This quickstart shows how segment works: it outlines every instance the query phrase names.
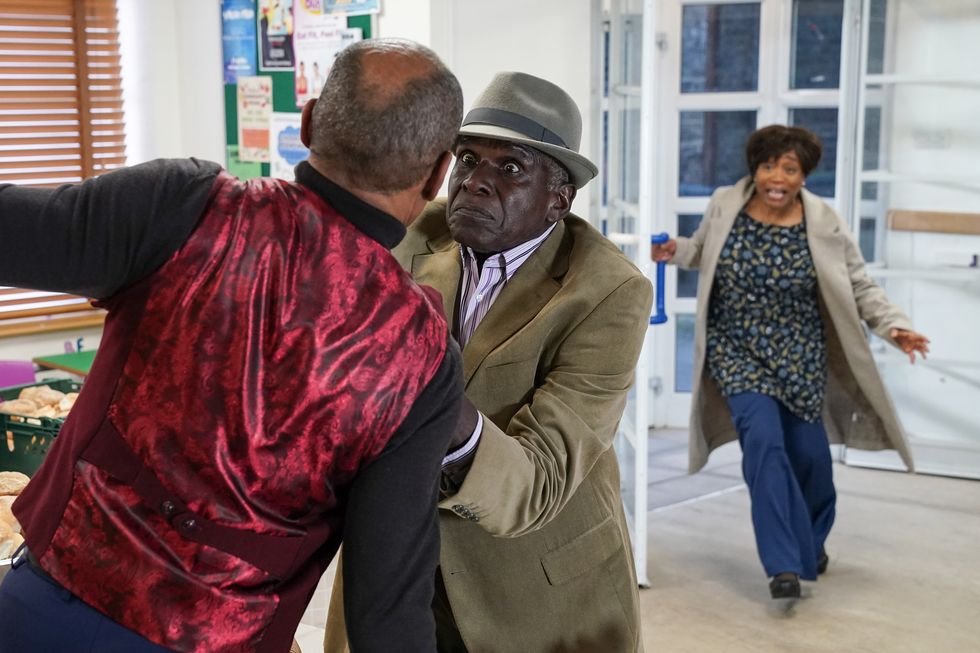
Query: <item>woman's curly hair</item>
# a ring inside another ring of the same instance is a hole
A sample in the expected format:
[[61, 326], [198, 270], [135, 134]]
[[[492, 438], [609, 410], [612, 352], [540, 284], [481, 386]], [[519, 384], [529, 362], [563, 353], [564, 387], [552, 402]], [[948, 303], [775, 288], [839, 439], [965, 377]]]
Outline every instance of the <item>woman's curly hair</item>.
[[746, 144], [746, 159], [750, 174], [754, 176], [757, 169], [762, 163], [778, 158], [789, 151], [793, 151], [799, 159], [804, 177], [808, 176], [816, 167], [821, 159], [823, 147], [818, 135], [804, 128], [781, 125], [770, 125], [757, 130], [750, 135]]

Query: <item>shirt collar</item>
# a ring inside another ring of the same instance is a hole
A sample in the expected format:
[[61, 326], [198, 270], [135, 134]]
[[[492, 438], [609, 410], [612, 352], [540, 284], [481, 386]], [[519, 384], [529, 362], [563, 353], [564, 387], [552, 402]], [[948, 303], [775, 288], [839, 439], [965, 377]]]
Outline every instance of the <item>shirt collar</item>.
[[330, 204], [347, 220], [366, 235], [375, 240], [389, 250], [399, 244], [406, 234], [406, 227], [394, 217], [362, 200], [321, 174], [307, 161], [302, 161], [294, 168], [297, 182], [309, 188]]
[[[484, 262], [483, 267], [497, 268], [502, 269], [507, 276], [513, 273], [515, 260], [518, 267], [544, 242], [557, 226], [557, 221], [537, 237], [519, 244], [509, 249], [488, 256]], [[468, 264], [476, 261], [476, 255], [469, 246], [460, 245], [463, 260]]]

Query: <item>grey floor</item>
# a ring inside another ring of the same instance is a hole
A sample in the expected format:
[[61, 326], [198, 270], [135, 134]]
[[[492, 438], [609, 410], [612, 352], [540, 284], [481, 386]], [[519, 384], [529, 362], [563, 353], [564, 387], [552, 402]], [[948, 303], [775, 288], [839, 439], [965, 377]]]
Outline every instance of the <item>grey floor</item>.
[[[731, 444], [715, 452], [705, 471], [687, 476], [686, 432], [652, 430], [650, 444], [648, 573], [653, 587], [640, 591], [646, 653], [763, 652], [836, 653], [980, 653], [980, 481], [906, 474], [834, 464], [838, 498], [837, 522], [826, 547], [831, 558], [829, 570], [817, 583], [804, 583], [803, 597], [796, 601], [772, 601], [756, 554], [749, 516], [749, 500], [740, 476], [738, 447]], [[296, 636], [306, 653], [320, 651], [332, 570], [324, 577]]]

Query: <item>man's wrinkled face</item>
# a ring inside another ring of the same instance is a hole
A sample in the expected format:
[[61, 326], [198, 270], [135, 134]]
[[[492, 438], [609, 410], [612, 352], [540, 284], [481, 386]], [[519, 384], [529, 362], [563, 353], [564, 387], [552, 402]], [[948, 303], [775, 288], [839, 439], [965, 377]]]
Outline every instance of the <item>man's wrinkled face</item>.
[[527, 146], [492, 139], [461, 137], [456, 149], [456, 161], [450, 177], [447, 220], [451, 234], [456, 241], [484, 254], [500, 252], [537, 237], [568, 212], [574, 193], [574, 186], [568, 185], [551, 188], [550, 169], [542, 160], [545, 155]]

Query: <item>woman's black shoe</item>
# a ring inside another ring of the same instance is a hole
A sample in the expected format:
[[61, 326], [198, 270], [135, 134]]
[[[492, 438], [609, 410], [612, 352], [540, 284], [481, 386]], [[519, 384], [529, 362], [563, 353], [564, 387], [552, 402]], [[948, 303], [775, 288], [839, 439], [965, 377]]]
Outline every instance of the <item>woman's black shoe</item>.
[[817, 560], [817, 571], [818, 575], [826, 572], [828, 565], [829, 561], [829, 557], [826, 553], [822, 548]]
[[801, 594], [801, 588], [798, 575], [794, 573], [785, 572], [777, 575], [770, 582], [769, 586], [772, 599], [799, 598]]

